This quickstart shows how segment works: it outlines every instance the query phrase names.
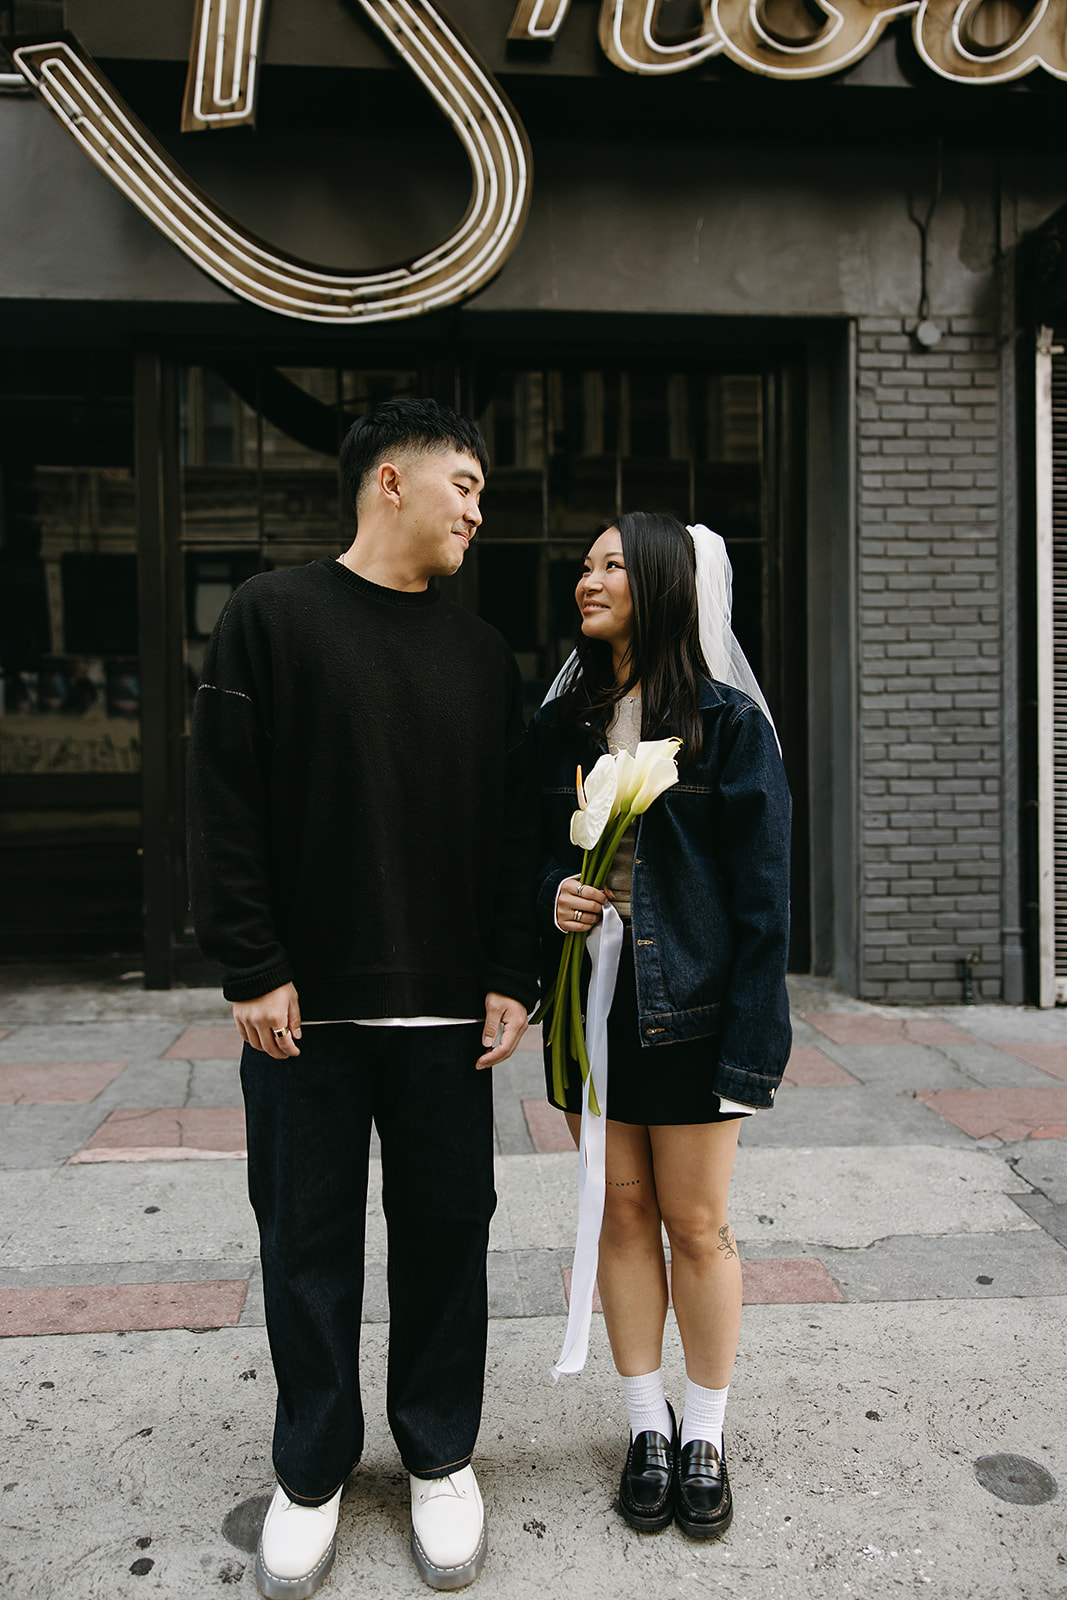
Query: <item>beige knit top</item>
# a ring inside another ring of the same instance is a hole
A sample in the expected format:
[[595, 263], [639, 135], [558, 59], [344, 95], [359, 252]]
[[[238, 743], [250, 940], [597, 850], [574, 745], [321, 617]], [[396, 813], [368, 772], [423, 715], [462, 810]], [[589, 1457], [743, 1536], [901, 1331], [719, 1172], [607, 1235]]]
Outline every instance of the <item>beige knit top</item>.
[[[615, 896], [614, 906], [620, 917], [628, 923], [631, 915], [631, 891], [636, 828], [635, 823], [628, 829], [619, 846], [607, 880], [607, 886]], [[619, 701], [608, 729], [607, 740], [609, 752], [613, 754], [622, 747], [631, 755], [635, 755], [641, 736], [642, 705], [640, 696], [629, 696]]]

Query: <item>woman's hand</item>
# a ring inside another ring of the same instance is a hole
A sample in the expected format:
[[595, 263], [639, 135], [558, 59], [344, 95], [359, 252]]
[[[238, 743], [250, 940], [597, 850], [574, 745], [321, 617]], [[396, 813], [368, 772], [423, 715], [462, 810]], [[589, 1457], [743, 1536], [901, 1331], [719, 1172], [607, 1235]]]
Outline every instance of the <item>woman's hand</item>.
[[556, 924], [562, 933], [578, 933], [591, 931], [601, 919], [603, 905], [614, 898], [611, 892], [582, 884], [577, 875], [563, 880], [557, 895], [556, 906]]

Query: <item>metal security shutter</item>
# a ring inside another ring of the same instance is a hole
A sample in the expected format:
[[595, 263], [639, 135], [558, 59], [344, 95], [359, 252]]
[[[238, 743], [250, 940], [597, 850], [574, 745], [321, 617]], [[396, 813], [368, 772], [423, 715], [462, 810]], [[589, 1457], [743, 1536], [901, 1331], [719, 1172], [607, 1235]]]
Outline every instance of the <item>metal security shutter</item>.
[[1067, 355], [1064, 351], [1067, 329], [1057, 329], [1051, 353], [1052, 513], [1052, 730], [1053, 764], [1054, 955], [1057, 999], [1064, 1000], [1067, 987]]

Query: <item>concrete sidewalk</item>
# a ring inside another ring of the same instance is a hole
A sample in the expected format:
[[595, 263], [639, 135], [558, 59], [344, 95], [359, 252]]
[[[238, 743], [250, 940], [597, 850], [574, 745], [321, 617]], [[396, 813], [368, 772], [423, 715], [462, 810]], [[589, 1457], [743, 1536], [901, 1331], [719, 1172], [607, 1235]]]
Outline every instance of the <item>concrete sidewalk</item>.
[[[775, 1110], [744, 1125], [731, 1213], [745, 1263], [747, 1309], [726, 1427], [738, 1511], [727, 1539], [706, 1549], [676, 1532], [638, 1537], [612, 1511], [626, 1426], [600, 1318], [587, 1372], [554, 1388], [547, 1372], [562, 1339], [574, 1221], [575, 1163], [558, 1116], [544, 1103], [539, 1054], [527, 1048], [496, 1074], [499, 1203], [490, 1254], [491, 1352], [478, 1466], [490, 1516], [490, 1558], [475, 1591], [484, 1600], [660, 1600], [673, 1595], [826, 1596], [1067, 1597], [1067, 1385], [1067, 1016], [995, 1007], [910, 1011], [863, 1007], [817, 982], [792, 983], [796, 1046]], [[269, 1441], [274, 1395], [245, 1175], [236, 1042], [228, 1007], [209, 989], [146, 994], [132, 982], [70, 982], [13, 967], [0, 970], [0, 1363], [6, 1396], [0, 1514], [1, 1592], [24, 1599], [207, 1594], [225, 1585], [255, 1594], [249, 1554], [271, 1484]], [[339, 1560], [323, 1594], [372, 1600], [426, 1595], [408, 1555], [406, 1484], [384, 1420], [384, 1232], [376, 1196], [371, 1203], [364, 1363], [369, 1442], [342, 1509]], [[664, 1362], [674, 1399], [685, 1387], [674, 1324]]]

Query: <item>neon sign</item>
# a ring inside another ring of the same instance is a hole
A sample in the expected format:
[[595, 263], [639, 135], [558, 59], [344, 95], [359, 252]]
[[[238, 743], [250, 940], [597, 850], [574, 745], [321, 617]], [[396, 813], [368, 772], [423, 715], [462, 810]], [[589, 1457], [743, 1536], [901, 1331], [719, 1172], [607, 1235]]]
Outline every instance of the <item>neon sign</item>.
[[[467, 212], [455, 229], [431, 251], [388, 270], [348, 274], [308, 262], [271, 247], [224, 212], [195, 185], [121, 99], [88, 53], [67, 33], [51, 43], [11, 44], [11, 54], [20, 71], [93, 164], [189, 259], [227, 289], [263, 309], [306, 321], [347, 325], [407, 318], [461, 302], [487, 283], [501, 267], [521, 235], [528, 208], [532, 165], [526, 132], [481, 60], [428, 0], [359, 0], [361, 7], [446, 116], [465, 149], [471, 167], [472, 190]], [[186, 98], [187, 127], [211, 127], [228, 114], [230, 127], [254, 116], [254, 62], [264, 9], [201, 0]], [[241, 53], [236, 48], [238, 27], [244, 26]]]
[[[390, 269], [366, 273], [336, 271], [273, 248], [224, 212], [194, 184], [116, 93], [93, 59], [71, 34], [8, 45], [18, 69], [93, 164], [188, 258], [227, 290], [270, 312], [306, 321], [346, 325], [408, 318], [462, 302], [491, 281], [519, 242], [529, 206], [532, 170], [529, 142], [521, 123], [484, 62], [431, 0], [357, 0], [364, 14], [443, 112], [467, 153], [473, 179], [469, 209], [453, 231], [432, 250]], [[702, 24], [680, 37], [663, 37], [658, 22], [662, 0], [600, 0], [599, 41], [608, 60], [627, 73], [653, 75], [687, 72], [720, 54], [749, 71], [776, 78], [818, 78], [847, 69], [871, 49], [892, 19], [911, 15], [914, 44], [922, 61], [941, 77], [963, 83], [1003, 83], [1039, 69], [1067, 79], [1067, 0], [1037, 0], [1008, 37], [992, 43], [982, 37], [982, 0], [809, 0], [818, 12], [806, 36], [785, 35], [774, 23], [770, 0], [701, 0]], [[230, 128], [254, 122], [266, 0], [197, 0], [181, 126], [184, 132]], [[552, 45], [566, 21], [571, 0], [517, 0], [507, 38]]]
[[[913, 15], [912, 35], [921, 60], [940, 76], [959, 82], [1008, 82], [1040, 67], [1057, 77], [1067, 79], [1067, 3], [1063, 0], [1037, 0], [1008, 38], [991, 45], [982, 39], [979, 18], [987, 0], [905, 0], [899, 4], [874, 0], [811, 0], [823, 20], [813, 20], [807, 36], [786, 35], [774, 26], [768, 0], [701, 0], [702, 24], [685, 35], [664, 38], [658, 24], [662, 0], [600, 0], [599, 42], [608, 60], [625, 72], [649, 75], [684, 72], [721, 53], [748, 71], [781, 79], [822, 77], [850, 67], [873, 47], [892, 18]], [[570, 7], [570, 0], [519, 0], [508, 33], [509, 39], [552, 43], [558, 36]]]

